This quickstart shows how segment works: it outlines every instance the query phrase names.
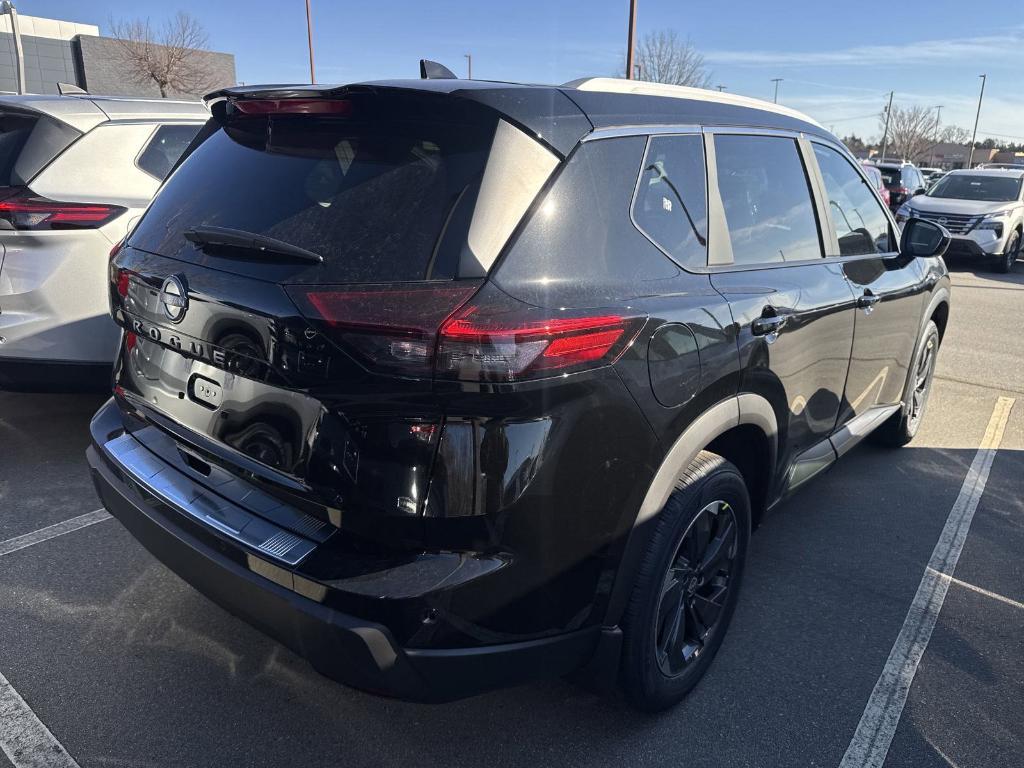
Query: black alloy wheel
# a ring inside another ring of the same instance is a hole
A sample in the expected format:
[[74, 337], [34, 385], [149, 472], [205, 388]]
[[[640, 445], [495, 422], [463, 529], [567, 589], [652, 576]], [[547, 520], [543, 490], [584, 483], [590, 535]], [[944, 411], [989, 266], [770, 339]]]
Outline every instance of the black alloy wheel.
[[682, 475], [658, 516], [643, 524], [652, 527], [634, 580], [631, 597], [621, 624], [624, 634], [619, 679], [627, 697], [636, 708], [651, 712], [663, 710], [679, 702], [702, 678], [718, 651], [735, 610], [743, 574], [751, 527], [750, 499], [744, 479], [737, 467], [716, 453], [701, 451]]
[[683, 536], [665, 575], [655, 628], [658, 666], [667, 677], [674, 677], [682, 674], [687, 666], [700, 657], [709, 639], [716, 631], [726, 603], [731, 584], [732, 563], [737, 551], [737, 519], [729, 502], [719, 499], [707, 504], [690, 523]]

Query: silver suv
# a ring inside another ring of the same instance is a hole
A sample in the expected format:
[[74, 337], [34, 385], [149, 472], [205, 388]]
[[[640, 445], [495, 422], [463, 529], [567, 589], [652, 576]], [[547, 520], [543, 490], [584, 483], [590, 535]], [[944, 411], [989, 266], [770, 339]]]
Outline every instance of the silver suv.
[[951, 233], [952, 239], [947, 254], [951, 256], [966, 256], [989, 261], [998, 272], [1009, 272], [1020, 254], [1024, 224], [1024, 170], [992, 169], [953, 170], [939, 180], [926, 194], [914, 196], [901, 205], [896, 213], [897, 221], [901, 223], [912, 217], [922, 218], [939, 223]]
[[108, 380], [120, 332], [109, 318], [106, 278], [108, 255], [148, 204], [175, 162], [209, 116], [201, 103], [85, 96], [5, 96], [0, 99], [0, 388], [39, 389], [74, 389]]

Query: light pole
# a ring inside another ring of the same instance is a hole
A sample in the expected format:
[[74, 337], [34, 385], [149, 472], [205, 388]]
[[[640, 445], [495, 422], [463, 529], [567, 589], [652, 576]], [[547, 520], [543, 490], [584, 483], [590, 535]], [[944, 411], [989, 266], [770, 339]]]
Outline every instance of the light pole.
[[471, 80], [473, 79], [472, 70], [472, 54], [467, 53], [463, 55], [467, 60], [467, 79]]
[[10, 15], [15, 53], [18, 94], [25, 94], [26, 88], [24, 62], [24, 55], [18, 20], [17, 13], [14, 3], [9, 0], [4, 0], [0, 5], [0, 14]]
[[783, 78], [775, 78], [771, 80], [774, 84], [774, 90], [773, 103], [778, 103], [778, 97], [779, 83], [783, 81]]
[[881, 160], [884, 161], [887, 147], [887, 143], [890, 119], [891, 115], [894, 91], [890, 91], [888, 104], [885, 110], [886, 117], [883, 135], [881, 155]]
[[314, 61], [313, 40], [311, 5], [311, 0], [306, 0], [305, 6], [306, 6], [307, 31], [309, 55], [310, 77], [311, 84], [315, 84], [316, 80], [315, 75]]
[[982, 80], [981, 88], [979, 96], [976, 118], [973, 131], [967, 168], [969, 169], [972, 167], [975, 144], [983, 96], [987, 78], [986, 74], [978, 75]]
[[630, 0], [630, 7], [628, 25], [627, 58], [626, 56], [626, 79], [635, 79], [633, 74], [634, 68], [635, 25], [636, 23], [636, 0]]

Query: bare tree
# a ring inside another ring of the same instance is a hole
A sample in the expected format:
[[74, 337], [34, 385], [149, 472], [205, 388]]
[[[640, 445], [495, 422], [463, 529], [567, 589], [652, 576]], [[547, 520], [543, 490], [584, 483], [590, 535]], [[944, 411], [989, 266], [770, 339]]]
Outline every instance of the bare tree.
[[968, 145], [972, 135], [970, 130], [961, 126], [949, 125], [942, 129], [940, 134], [940, 138], [942, 142], [946, 143]]
[[[888, 146], [886, 152], [889, 157], [901, 158], [916, 163], [927, 157], [939, 138], [938, 125], [936, 113], [928, 107], [917, 105], [906, 107], [893, 106], [889, 121]], [[884, 109], [879, 118], [879, 126], [884, 131], [886, 116]]]
[[213, 77], [201, 53], [207, 49], [208, 37], [201, 24], [190, 14], [180, 11], [174, 17], [165, 21], [161, 28], [154, 30], [149, 20], [111, 21], [112, 36], [118, 43], [126, 65], [126, 76], [138, 84], [154, 83], [159, 90], [161, 97], [165, 98], [171, 93], [201, 95], [215, 86]]
[[709, 88], [711, 81], [711, 74], [706, 67], [704, 57], [694, 47], [689, 39], [683, 40], [672, 30], [661, 30], [644, 35], [637, 46], [636, 61], [639, 66], [638, 79], [647, 81], [704, 88]]

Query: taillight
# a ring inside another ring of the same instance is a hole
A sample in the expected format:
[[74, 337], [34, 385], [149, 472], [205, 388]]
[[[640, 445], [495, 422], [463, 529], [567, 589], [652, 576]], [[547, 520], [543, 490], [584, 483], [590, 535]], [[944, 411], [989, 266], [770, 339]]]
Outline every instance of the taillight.
[[909, 195], [910, 190], [906, 187], [900, 186], [895, 189], [895, 193], [903, 195]]
[[566, 373], [613, 362], [634, 340], [645, 317], [600, 311], [543, 309], [524, 304], [494, 289], [486, 289], [472, 301], [449, 318], [441, 328], [435, 369], [437, 376], [484, 382], [511, 382]]
[[15, 230], [38, 230], [61, 229], [97, 228], [111, 221], [127, 209], [119, 206], [95, 203], [60, 202], [37, 196], [27, 191], [0, 201], [0, 219], [8, 221]]
[[459, 281], [450, 283], [328, 289], [292, 287], [287, 290], [305, 316], [317, 321], [327, 333], [368, 367], [381, 372], [418, 376], [428, 375], [477, 382], [513, 382], [572, 372], [614, 362], [635, 338], [646, 317], [601, 311], [544, 309], [521, 303], [490, 285], [477, 293], [480, 282]]
[[430, 375], [438, 329], [442, 322], [480, 287], [480, 281], [459, 281], [440, 284], [431, 283], [398, 285], [335, 287], [290, 287], [287, 291], [306, 317], [317, 321], [330, 336], [350, 351], [368, 367], [380, 371], [419, 376]]

